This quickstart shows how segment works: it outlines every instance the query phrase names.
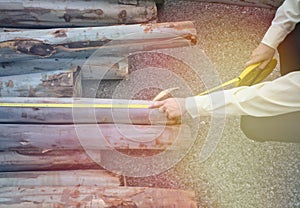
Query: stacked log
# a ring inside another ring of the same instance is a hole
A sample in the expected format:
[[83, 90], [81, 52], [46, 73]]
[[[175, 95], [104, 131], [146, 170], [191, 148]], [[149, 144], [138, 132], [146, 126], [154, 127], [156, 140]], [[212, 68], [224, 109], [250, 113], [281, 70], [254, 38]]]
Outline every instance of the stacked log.
[[[196, 30], [192, 22], [175, 22], [173, 23], [163, 23], [99, 27], [83, 28], [49, 29], [45, 30], [11, 30], [0, 32], [0, 76], [7, 76], [9, 75], [20, 76], [19, 73], [31, 73], [28, 76], [40, 76], [32, 73], [37, 71], [43, 74], [45, 71], [70, 70], [74, 68], [81, 68], [83, 80], [91, 80], [122, 79], [128, 75], [128, 63], [127, 59], [128, 53], [136, 51], [143, 51], [164, 48], [170, 48], [195, 45], [197, 41], [196, 36]], [[80, 95], [78, 88], [74, 88], [75, 95]], [[23, 94], [12, 94], [7, 96], [27, 96]], [[40, 94], [40, 97], [52, 96], [50, 94]], [[12, 77], [16, 80], [22, 80], [24, 77]], [[62, 94], [57, 97], [66, 97], [71, 94], [65, 95]], [[32, 97], [32, 92], [27, 94]], [[4, 79], [12, 79], [8, 77]]]
[[194, 201], [195, 196], [193, 192], [180, 190], [156, 188], [138, 187], [121, 187], [120, 181], [119, 177], [103, 170], [76, 170], [71, 172], [66, 171], [10, 172], [0, 173], [0, 184], [1, 188], [0, 193], [1, 202], [0, 207], [26, 208], [39, 207], [129, 207], [185, 207], [196, 208], [196, 204]]
[[128, 75], [128, 58], [115, 55], [103, 56], [92, 59], [84, 58], [47, 58], [27, 60], [4, 62], [0, 63], [0, 76], [8, 76], [25, 74], [42, 73], [46, 73], [54, 71], [63, 71], [70, 70], [76, 68], [81, 69], [82, 73], [82, 79], [87, 80], [95, 80], [99, 79], [108, 80], [117, 80], [122, 79]]
[[149, 208], [160, 207], [180, 207], [197, 208], [196, 204], [194, 201], [194, 193], [187, 191], [157, 188], [135, 187], [100, 187], [80, 186], [62, 186], [42, 186], [34, 188], [32, 187], [25, 187], [22, 186], [18, 187], [7, 187], [1, 188], [0, 195], [3, 199], [0, 207], [10, 208], [17, 208], [52, 207], [99, 207], [103, 208], [118, 207], [139, 207], [143, 208], [145, 207]]
[[[41, 160], [51, 168], [51, 157], [59, 155], [70, 155], [69, 152], [76, 152], [81, 153], [85, 151], [110, 150], [110, 149], [125, 150], [129, 149], [134, 150], [176, 151], [188, 148], [191, 142], [191, 132], [189, 126], [171, 121], [167, 121], [163, 114], [156, 110], [152, 110], [145, 108], [126, 108], [126, 106], [133, 105], [147, 106], [151, 103], [148, 101], [138, 101], [79, 98], [75, 100], [70, 98], [0, 98], [0, 113], [2, 116], [0, 122], [0, 153], [5, 160], [1, 161], [0, 169], [8, 171], [16, 170], [19, 165], [21, 170], [27, 164], [27, 170], [33, 170], [39, 167]], [[55, 167], [57, 163], [65, 163], [66, 167], [69, 160], [56, 161], [52, 166]], [[78, 166], [84, 165], [79, 160]], [[92, 103], [95, 108], [87, 106]], [[86, 144], [83, 150], [82, 141]], [[86, 159], [81, 161], [86, 163]], [[47, 106], [42, 107], [39, 104]], [[57, 104], [52, 107], [51, 104]], [[24, 156], [28, 158], [23, 159]]]
[[97, 49], [104, 49], [97, 53], [102, 55], [109, 54], [128, 53], [136, 51], [141, 51], [165, 48], [171, 48], [196, 45], [197, 41], [195, 25], [191, 22], [188, 21], [184, 22], [156, 23], [129, 25], [125, 25], [101, 27], [77, 28], [56, 29], [38, 30], [27, 30], [9, 31], [0, 32], [0, 62], [7, 62], [51, 57], [54, 58], [77, 58], [88, 57], [94, 53]]
[[143, 23], [156, 20], [157, 14], [156, 6], [154, 1], [131, 1], [103, 0], [99, 1], [95, 0], [83, 1], [66, 0], [68, 1], [56, 0], [49, 1], [27, 0], [0, 0], [0, 27], [29, 28], [69, 27], [81, 27], [98, 26], [122, 24], [126, 24]]
[[[0, 130], [0, 184], [2, 188], [0, 192], [3, 207], [67, 206], [90, 207], [96, 206], [105, 207], [117, 206], [150, 207], [196, 207], [194, 192], [188, 191], [139, 187], [129, 187], [115, 186], [115, 180], [112, 175], [99, 170], [99, 163], [90, 157], [91, 153], [103, 156], [115, 154], [107, 151], [137, 150], [153, 151], [159, 154], [163, 151], [181, 151], [190, 147], [192, 135], [189, 126], [169, 121], [156, 109], [148, 109], [149, 101], [116, 100], [81, 98], [42, 98], [2, 97], [0, 101], [1, 121]], [[67, 169], [75, 169], [72, 174], [68, 174]]]
[[10, 76], [6, 76], [0, 77], [0, 96], [7, 97], [74, 97], [81, 96], [82, 89], [81, 85], [80, 72], [79, 67], [75, 67], [69, 70], [51, 71], [45, 71], [41, 73], [35, 73], [19, 75]]

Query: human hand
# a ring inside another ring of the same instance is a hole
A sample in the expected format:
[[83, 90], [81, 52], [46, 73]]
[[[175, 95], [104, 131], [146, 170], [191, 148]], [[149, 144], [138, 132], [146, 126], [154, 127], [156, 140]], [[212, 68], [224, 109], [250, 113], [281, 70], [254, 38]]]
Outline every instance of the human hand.
[[249, 61], [245, 63], [246, 67], [247, 67], [253, 64], [261, 62], [261, 63], [258, 67], [258, 69], [264, 69], [270, 61], [271, 61], [275, 54], [275, 49], [272, 48], [268, 46], [263, 43], [260, 43], [257, 48], [253, 50], [252, 54]]
[[148, 107], [152, 109], [155, 108], [159, 108], [160, 113], [161, 112], [164, 112], [168, 119], [173, 120], [178, 119], [186, 112], [185, 103], [185, 99], [183, 98], [171, 98], [161, 101], [157, 101]]

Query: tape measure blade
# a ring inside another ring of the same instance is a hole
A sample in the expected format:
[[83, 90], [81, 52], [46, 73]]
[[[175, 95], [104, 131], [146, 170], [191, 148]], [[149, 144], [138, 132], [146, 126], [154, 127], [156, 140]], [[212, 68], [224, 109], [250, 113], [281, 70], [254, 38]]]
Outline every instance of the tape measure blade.
[[233, 79], [228, 81], [220, 85], [208, 90], [201, 93], [196, 96], [200, 96], [208, 94], [217, 90], [225, 87], [232, 84], [237, 82], [238, 80], [239, 82], [239, 78], [235, 78]]

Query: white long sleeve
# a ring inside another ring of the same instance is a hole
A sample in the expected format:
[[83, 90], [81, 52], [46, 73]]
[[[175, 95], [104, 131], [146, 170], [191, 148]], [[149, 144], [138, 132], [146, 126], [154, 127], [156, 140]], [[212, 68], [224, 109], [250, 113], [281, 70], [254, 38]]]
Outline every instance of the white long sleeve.
[[299, 21], [300, 23], [300, 0], [285, 0], [282, 5], [278, 8], [275, 16], [273, 20], [271, 25], [265, 34], [261, 42], [275, 49], [278, 47], [278, 46], [285, 38], [295, 27], [295, 26]]
[[267, 116], [272, 116], [296, 111], [300, 111], [300, 71], [296, 71], [269, 82], [265, 82], [250, 86], [245, 86], [217, 92], [207, 95], [186, 98], [185, 106], [189, 114], [193, 117], [215, 114], [225, 114], [223, 113], [234, 115], [250, 115], [258, 117]]

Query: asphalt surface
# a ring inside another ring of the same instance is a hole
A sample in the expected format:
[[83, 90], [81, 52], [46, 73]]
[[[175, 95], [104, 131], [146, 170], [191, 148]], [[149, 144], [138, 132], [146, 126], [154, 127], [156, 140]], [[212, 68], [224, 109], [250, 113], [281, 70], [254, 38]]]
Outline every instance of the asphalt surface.
[[[195, 191], [199, 207], [246, 208], [265, 208], [300, 207], [300, 144], [272, 142], [256, 142], [247, 138], [240, 129], [240, 118], [235, 116], [229, 116], [213, 121], [211, 117], [202, 118], [192, 121], [197, 129], [195, 144], [176, 165], [158, 175], [141, 178], [127, 178], [127, 185], [142, 186], [180, 188]], [[241, 72], [252, 51], [259, 43], [274, 16], [275, 10], [270, 9], [188, 1], [178, 1], [166, 0], [164, 6], [159, 9], [159, 22], [185, 21], [189, 20], [194, 21], [198, 32], [198, 44], [192, 49], [174, 49], [175, 53], [182, 55], [174, 56], [159, 52], [152, 53], [148, 52], [131, 55], [129, 59], [131, 75], [127, 81], [105, 83], [96, 96], [105, 97], [136, 99], [152, 99], [159, 90], [168, 87], [181, 86], [180, 90], [174, 92], [174, 96], [183, 97], [191, 95], [204, 90], [205, 84], [212, 85], [234, 78]], [[207, 139], [209, 130], [213, 133], [217, 146], [206, 160], [201, 159], [203, 155], [202, 149]], [[194, 64], [200, 63], [191, 69], [188, 63], [182, 63], [186, 60], [197, 60]], [[272, 80], [279, 76], [278, 67], [267, 80]], [[195, 74], [199, 74], [201, 81], [195, 79]]]

